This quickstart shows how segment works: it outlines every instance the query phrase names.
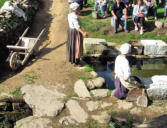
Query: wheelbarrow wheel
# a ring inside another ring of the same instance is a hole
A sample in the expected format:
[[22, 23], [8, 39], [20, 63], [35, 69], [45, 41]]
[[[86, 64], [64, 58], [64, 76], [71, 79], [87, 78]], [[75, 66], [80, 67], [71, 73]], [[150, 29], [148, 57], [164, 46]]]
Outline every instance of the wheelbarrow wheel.
[[9, 65], [12, 70], [15, 71], [19, 68], [21, 64], [20, 61], [20, 56], [17, 52], [13, 52], [10, 58]]

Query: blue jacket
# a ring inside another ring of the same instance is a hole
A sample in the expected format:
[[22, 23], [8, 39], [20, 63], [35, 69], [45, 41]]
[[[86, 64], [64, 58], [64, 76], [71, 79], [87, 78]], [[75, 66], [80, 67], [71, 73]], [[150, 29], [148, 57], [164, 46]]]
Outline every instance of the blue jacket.
[[[133, 16], [136, 16], [138, 14], [139, 10], [139, 5], [135, 5], [133, 9]], [[146, 15], [147, 14], [147, 10], [145, 5], [140, 6], [143, 7], [143, 14]]]

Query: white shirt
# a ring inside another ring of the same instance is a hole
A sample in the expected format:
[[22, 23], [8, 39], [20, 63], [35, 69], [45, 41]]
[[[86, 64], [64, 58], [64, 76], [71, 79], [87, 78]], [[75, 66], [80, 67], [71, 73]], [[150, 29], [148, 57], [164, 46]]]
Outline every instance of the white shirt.
[[127, 80], [130, 76], [131, 75], [130, 66], [128, 60], [127, 61], [126, 57], [120, 55], [118, 56], [117, 57], [115, 61], [115, 70], [114, 68], [116, 76], [120, 78], [120, 76], [122, 76]]
[[78, 30], [81, 26], [79, 18], [73, 11], [72, 13], [68, 14], [68, 19], [69, 27], [72, 29], [77, 29]]

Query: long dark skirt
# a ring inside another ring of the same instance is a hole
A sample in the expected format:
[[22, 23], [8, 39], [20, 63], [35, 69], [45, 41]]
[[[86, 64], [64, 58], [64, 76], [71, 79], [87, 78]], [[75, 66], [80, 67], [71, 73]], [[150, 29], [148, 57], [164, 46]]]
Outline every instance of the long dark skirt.
[[69, 27], [68, 32], [68, 38], [66, 46], [67, 46], [67, 60], [73, 64], [74, 63], [76, 63], [76, 60], [80, 58], [82, 56], [83, 52], [83, 38], [80, 32], [79, 32], [75, 29], [70, 29]]
[[115, 87], [116, 89], [114, 93], [114, 96], [120, 99], [122, 99], [126, 98], [128, 91], [129, 90], [125, 88], [121, 83], [118, 77], [116, 77], [115, 80]]

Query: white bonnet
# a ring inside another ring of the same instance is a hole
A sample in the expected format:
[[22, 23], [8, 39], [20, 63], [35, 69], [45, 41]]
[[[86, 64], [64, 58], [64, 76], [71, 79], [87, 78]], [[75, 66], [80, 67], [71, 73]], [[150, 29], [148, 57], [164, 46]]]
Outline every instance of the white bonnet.
[[75, 3], [70, 4], [70, 8], [73, 10], [77, 10], [78, 9], [80, 5], [78, 3], [74, 2]]
[[131, 52], [131, 45], [127, 43], [123, 44], [122, 43], [120, 50], [121, 54], [127, 54]]

